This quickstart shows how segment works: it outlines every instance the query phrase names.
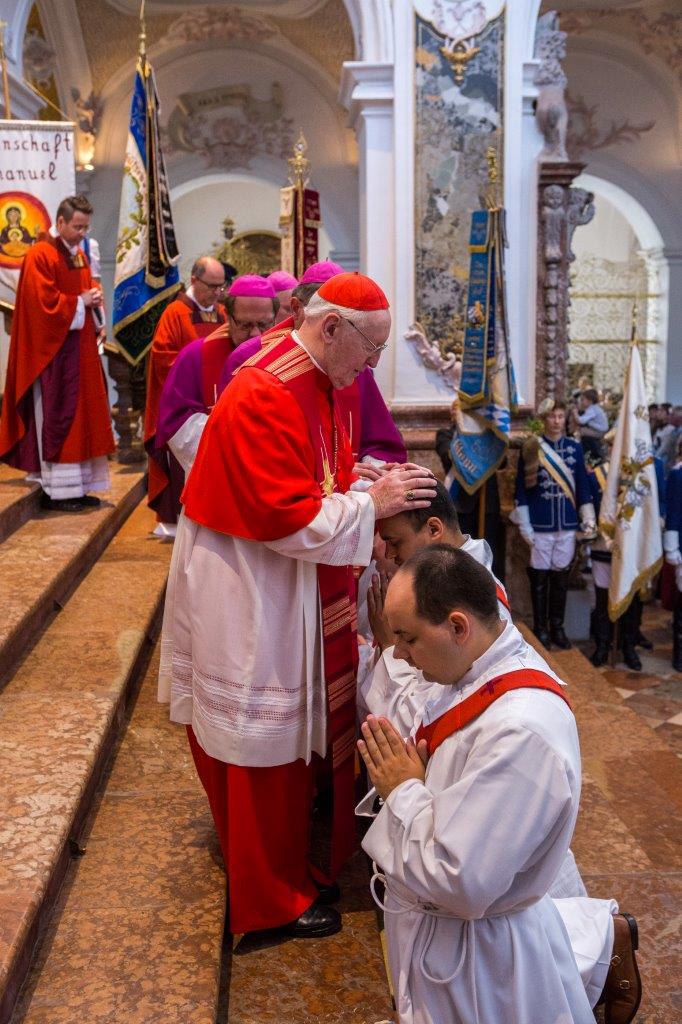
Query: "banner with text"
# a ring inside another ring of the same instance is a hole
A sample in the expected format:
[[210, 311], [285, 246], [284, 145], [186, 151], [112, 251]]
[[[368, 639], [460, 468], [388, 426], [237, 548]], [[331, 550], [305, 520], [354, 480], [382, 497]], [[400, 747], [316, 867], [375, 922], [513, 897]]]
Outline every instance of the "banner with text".
[[0, 120], [0, 298], [13, 303], [23, 258], [41, 233], [47, 231], [51, 225], [60, 201], [75, 192], [74, 124], [69, 122], [55, 122]]

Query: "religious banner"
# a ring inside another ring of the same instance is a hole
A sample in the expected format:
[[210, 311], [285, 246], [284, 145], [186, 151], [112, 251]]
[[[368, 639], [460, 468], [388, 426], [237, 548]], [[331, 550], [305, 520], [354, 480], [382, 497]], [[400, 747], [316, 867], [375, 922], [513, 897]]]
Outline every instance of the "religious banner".
[[40, 234], [47, 232], [53, 221], [60, 201], [75, 192], [74, 123], [0, 120], [0, 285], [0, 297], [12, 304], [24, 257]]
[[179, 274], [176, 264], [179, 258], [172, 217], [166, 171], [160, 143], [158, 112], [159, 106], [153, 70], [145, 58], [141, 55], [135, 79], [124, 168], [116, 256], [113, 308], [113, 330], [119, 350], [130, 363], [135, 365], [143, 359], [149, 349], [156, 326], [166, 304], [180, 289]]
[[456, 480], [469, 495], [475, 493], [502, 462], [508, 447], [512, 413], [516, 411], [517, 395], [509, 348], [505, 301], [504, 250], [506, 243], [504, 231], [504, 209], [496, 208], [475, 211], [471, 218], [469, 284], [461, 380], [455, 414], [455, 430], [451, 447], [452, 472]]
[[302, 132], [294, 148], [294, 156], [289, 159], [291, 185], [283, 187], [280, 191], [280, 219], [279, 223], [282, 234], [281, 253], [281, 268], [299, 279], [306, 269], [318, 261], [318, 243], [321, 221], [319, 192], [308, 187], [307, 177], [309, 163], [306, 157], [307, 145]]
[[623, 400], [616, 425], [608, 475], [601, 503], [599, 526], [601, 533], [613, 542], [611, 572], [608, 601], [610, 619], [615, 622], [628, 608], [634, 596], [646, 587], [662, 566], [663, 555], [657, 482], [653, 456], [647, 397], [638, 344], [632, 343]]

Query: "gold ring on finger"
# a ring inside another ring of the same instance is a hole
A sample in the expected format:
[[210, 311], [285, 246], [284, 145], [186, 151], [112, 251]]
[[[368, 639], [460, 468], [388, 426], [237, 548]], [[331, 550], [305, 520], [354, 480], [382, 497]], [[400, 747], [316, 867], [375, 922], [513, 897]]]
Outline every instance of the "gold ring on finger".
[[409, 501], [414, 501], [415, 499], [415, 495], [413, 490], [408, 490], [405, 495], [406, 500]]

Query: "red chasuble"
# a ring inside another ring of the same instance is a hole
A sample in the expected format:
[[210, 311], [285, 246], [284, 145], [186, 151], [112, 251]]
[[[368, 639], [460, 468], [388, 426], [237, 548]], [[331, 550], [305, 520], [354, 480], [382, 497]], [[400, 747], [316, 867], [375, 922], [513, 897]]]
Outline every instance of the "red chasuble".
[[[149, 361], [144, 429], [144, 442], [148, 453], [153, 454], [160, 396], [168, 373], [179, 351], [192, 341], [207, 336], [226, 322], [226, 315], [217, 309], [210, 313], [204, 313], [187, 295], [182, 295], [167, 305], [157, 325], [150, 353]], [[162, 466], [152, 458], [149, 465], [148, 502], [151, 506], [169, 484], [169, 478]]]
[[417, 731], [415, 739], [417, 743], [425, 739], [428, 744], [429, 758], [446, 739], [469, 724], [477, 718], [493, 703], [503, 695], [514, 690], [528, 688], [549, 691], [560, 697], [571, 708], [570, 702], [563, 687], [550, 675], [539, 670], [525, 668], [503, 674], [488, 681], [483, 686], [461, 702], [427, 725], [422, 724]]
[[78, 331], [70, 331], [80, 293], [94, 286], [87, 257], [79, 252], [74, 258], [60, 239], [50, 238], [35, 243], [25, 257], [18, 286], [0, 428], [0, 458], [12, 465], [31, 471], [39, 471], [39, 464], [32, 391], [32, 384], [40, 378], [43, 395], [43, 458], [49, 462], [72, 463], [107, 455], [115, 450], [105, 382], [97, 347], [95, 326], [90, 310], [86, 309], [84, 327]]
[[[353, 454], [329, 377], [316, 368], [304, 349], [290, 335], [267, 347], [248, 360], [222, 395], [205, 428], [182, 498], [188, 518], [219, 532], [258, 542], [283, 538], [310, 524], [320, 511], [323, 497], [348, 490], [353, 478]], [[357, 657], [355, 586], [352, 566], [316, 566], [323, 619], [323, 649], [328, 708], [328, 734], [333, 766], [334, 806], [330, 876], [334, 876], [355, 847], [354, 800], [355, 688]]]

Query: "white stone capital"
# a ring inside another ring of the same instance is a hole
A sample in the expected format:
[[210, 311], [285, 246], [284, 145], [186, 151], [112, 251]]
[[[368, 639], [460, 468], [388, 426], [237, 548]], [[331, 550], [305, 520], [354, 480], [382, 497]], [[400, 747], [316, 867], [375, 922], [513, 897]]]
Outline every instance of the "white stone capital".
[[394, 67], [391, 62], [372, 63], [353, 61], [345, 61], [343, 67], [339, 96], [340, 103], [349, 111], [349, 125], [356, 129], [360, 117], [373, 113], [382, 112], [388, 115], [392, 115], [394, 95]]

